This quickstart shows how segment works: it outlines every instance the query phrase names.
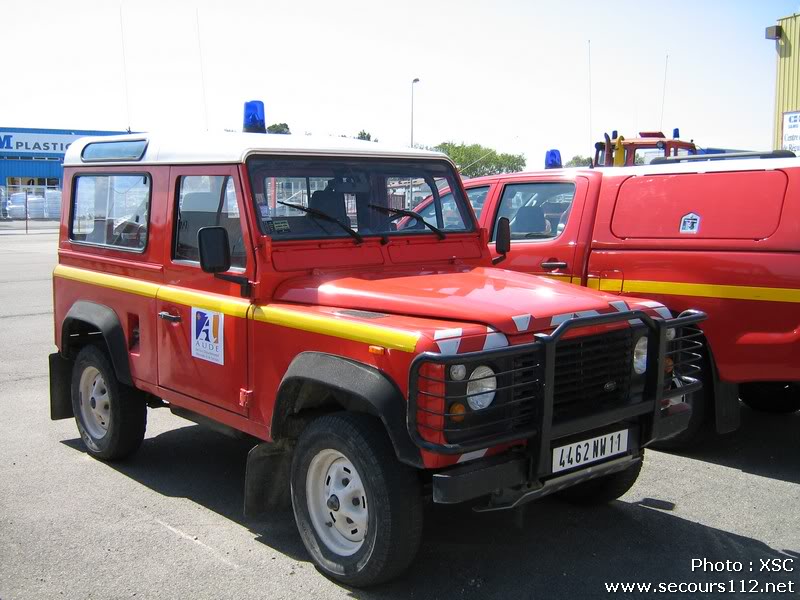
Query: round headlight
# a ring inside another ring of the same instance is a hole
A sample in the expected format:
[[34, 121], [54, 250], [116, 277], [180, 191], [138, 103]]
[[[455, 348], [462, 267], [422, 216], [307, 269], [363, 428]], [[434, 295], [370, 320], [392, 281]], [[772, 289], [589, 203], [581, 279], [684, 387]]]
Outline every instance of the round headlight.
[[467, 371], [465, 365], [461, 364], [455, 364], [450, 367], [450, 377], [454, 380], [459, 381], [463, 380], [466, 376]]
[[483, 365], [475, 368], [469, 377], [469, 381], [466, 390], [468, 403], [471, 409], [477, 411], [488, 407], [492, 402], [495, 396], [495, 391], [497, 387], [497, 382], [494, 371], [488, 366]]
[[643, 336], [638, 339], [634, 348], [633, 367], [635, 373], [640, 375], [645, 373], [647, 366], [647, 360], [648, 338]]

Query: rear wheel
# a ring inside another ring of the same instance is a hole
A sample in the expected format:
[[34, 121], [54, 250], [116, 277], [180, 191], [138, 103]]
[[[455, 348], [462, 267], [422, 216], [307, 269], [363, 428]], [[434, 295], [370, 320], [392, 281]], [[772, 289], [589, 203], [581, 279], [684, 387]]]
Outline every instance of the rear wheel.
[[422, 502], [419, 482], [415, 470], [398, 462], [390, 441], [379, 421], [366, 415], [341, 413], [321, 417], [314, 421], [302, 432], [294, 453], [291, 478], [292, 505], [300, 535], [315, 564], [327, 575], [348, 585], [369, 586], [391, 579], [407, 568], [416, 554], [421, 539], [422, 519]]
[[89, 454], [101, 460], [117, 460], [127, 457], [137, 450], [144, 437], [146, 426], [146, 405], [138, 392], [119, 383], [106, 354], [98, 346], [88, 345], [79, 352], [74, 365], [72, 379], [72, 397], [73, 411], [79, 432]]
[[557, 494], [563, 499], [574, 504], [590, 505], [605, 504], [621, 497], [631, 489], [637, 480], [643, 465], [644, 457], [644, 450], [642, 450], [641, 460], [625, 470], [595, 478], [562, 490]]
[[758, 383], [748, 383], [740, 385], [740, 399], [748, 406], [754, 410], [772, 413], [791, 413], [800, 410], [800, 384], [783, 382], [760, 382]]

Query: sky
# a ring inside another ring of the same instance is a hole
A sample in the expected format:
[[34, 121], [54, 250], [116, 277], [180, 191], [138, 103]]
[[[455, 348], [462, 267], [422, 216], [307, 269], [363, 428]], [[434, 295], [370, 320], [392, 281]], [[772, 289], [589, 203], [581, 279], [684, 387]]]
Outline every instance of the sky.
[[414, 142], [429, 147], [445, 141], [483, 144], [503, 152], [524, 153], [529, 170], [542, 168], [546, 149], [559, 148], [564, 157], [592, 154], [592, 144], [614, 128], [629, 138], [638, 131], [680, 128], [681, 136], [704, 146], [767, 150], [772, 144], [776, 59], [775, 43], [764, 38], [764, 28], [800, 9], [797, 0], [550, 1], [526, 0], [471, 1], [405, 0], [401, 2], [337, 0], [197, 1], [161, 0], [62, 2], [0, 0], [5, 83], [0, 99], [0, 126], [144, 131], [241, 130], [243, 101], [257, 99], [264, 101], [267, 123], [287, 122], [294, 134], [355, 135], [363, 129], [384, 142], [404, 146], [410, 144], [412, 79], [421, 80], [414, 87]]

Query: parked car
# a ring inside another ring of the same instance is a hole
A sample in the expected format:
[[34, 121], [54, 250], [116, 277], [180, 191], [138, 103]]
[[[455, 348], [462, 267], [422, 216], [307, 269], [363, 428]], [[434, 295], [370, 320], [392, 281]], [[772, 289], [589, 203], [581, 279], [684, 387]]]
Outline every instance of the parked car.
[[[692, 417], [684, 398], [702, 387], [695, 326], [705, 316], [693, 310], [673, 318], [659, 302], [615, 295], [493, 267], [485, 235], [474, 220], [454, 164], [444, 154], [339, 138], [318, 140], [307, 136], [231, 134], [176, 138], [141, 135], [79, 139], [66, 152], [59, 258], [53, 279], [56, 352], [50, 356], [51, 417], [74, 418], [87, 453], [101, 460], [117, 460], [133, 454], [144, 438], [147, 407], [169, 407], [174, 413], [234, 435], [248, 435], [261, 442], [248, 455], [244, 498], [248, 514], [291, 502], [301, 539], [320, 571], [355, 587], [394, 578], [412, 562], [421, 541], [424, 496], [438, 503], [478, 501], [480, 510], [505, 510], [552, 493], [580, 503], [605, 503], [622, 496], [637, 480], [646, 446], [681, 432]], [[392, 191], [409, 178], [431, 195], [435, 220], [419, 229], [397, 227], [413, 213], [391, 207]], [[501, 251], [511, 243], [507, 220], [500, 220], [494, 249]]]
[[[769, 154], [759, 157], [695, 162], [689, 158], [662, 159], [662, 164], [612, 169], [571, 169], [501, 175], [464, 181], [467, 197], [485, 196], [476, 212], [494, 247], [499, 218], [509, 218], [512, 242], [504, 268], [545, 276], [624, 296], [642, 294], [660, 300], [675, 316], [690, 307], [698, 307], [709, 315], [702, 325], [707, 381], [702, 392], [692, 395], [693, 415], [689, 429], [664, 445], [681, 447], [702, 437], [705, 423], [716, 427], [717, 432], [733, 431], [740, 423], [739, 398], [754, 409], [786, 413], [800, 410], [800, 166], [800, 158], [771, 158]], [[417, 210], [424, 213], [432, 209], [430, 198]]]

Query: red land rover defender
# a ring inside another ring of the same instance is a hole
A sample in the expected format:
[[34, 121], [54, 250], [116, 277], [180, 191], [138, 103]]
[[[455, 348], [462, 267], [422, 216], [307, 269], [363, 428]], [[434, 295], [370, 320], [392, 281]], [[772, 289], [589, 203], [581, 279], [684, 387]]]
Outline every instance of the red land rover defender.
[[[676, 447], [697, 439], [705, 423], [715, 423], [718, 432], [732, 431], [739, 426], [739, 397], [752, 408], [776, 412], [800, 411], [800, 160], [776, 151], [749, 158], [733, 155], [661, 158], [646, 166], [611, 169], [569, 169], [493, 176], [465, 181], [464, 186], [482, 225], [495, 237], [499, 218], [510, 218], [512, 248], [504, 268], [546, 276], [617, 294], [641, 294], [662, 301], [675, 315], [692, 306], [703, 310], [709, 317], [702, 325], [708, 380], [702, 392], [690, 396], [694, 411], [688, 430], [660, 445]], [[434, 209], [430, 198], [417, 209], [426, 216]]]
[[[179, 415], [260, 440], [248, 455], [245, 510], [252, 513], [291, 499], [300, 534], [314, 562], [325, 574], [352, 585], [368, 585], [393, 577], [409, 565], [420, 544], [423, 496], [445, 504], [479, 499], [481, 510], [509, 508], [556, 491], [575, 501], [602, 502], [619, 497], [633, 484], [641, 467], [644, 448], [654, 440], [681, 432], [692, 412], [684, 397], [700, 387], [696, 324], [704, 315], [690, 311], [673, 320], [659, 303], [619, 297], [534, 276], [493, 268], [485, 232], [475, 221], [453, 164], [441, 153], [390, 149], [368, 142], [283, 135], [227, 134], [172, 139], [146, 135], [82, 139], [67, 151], [58, 265], [54, 273], [55, 337], [58, 352], [50, 356], [52, 418], [74, 417], [88, 453], [108, 461], [134, 453], [144, 437], [147, 407], [167, 406]], [[416, 216], [401, 207], [415, 194], [432, 195], [433, 216], [416, 229], [398, 229], [398, 221]], [[499, 247], [508, 243], [508, 221], [500, 221]], [[444, 203], [439, 189], [452, 189]]]

